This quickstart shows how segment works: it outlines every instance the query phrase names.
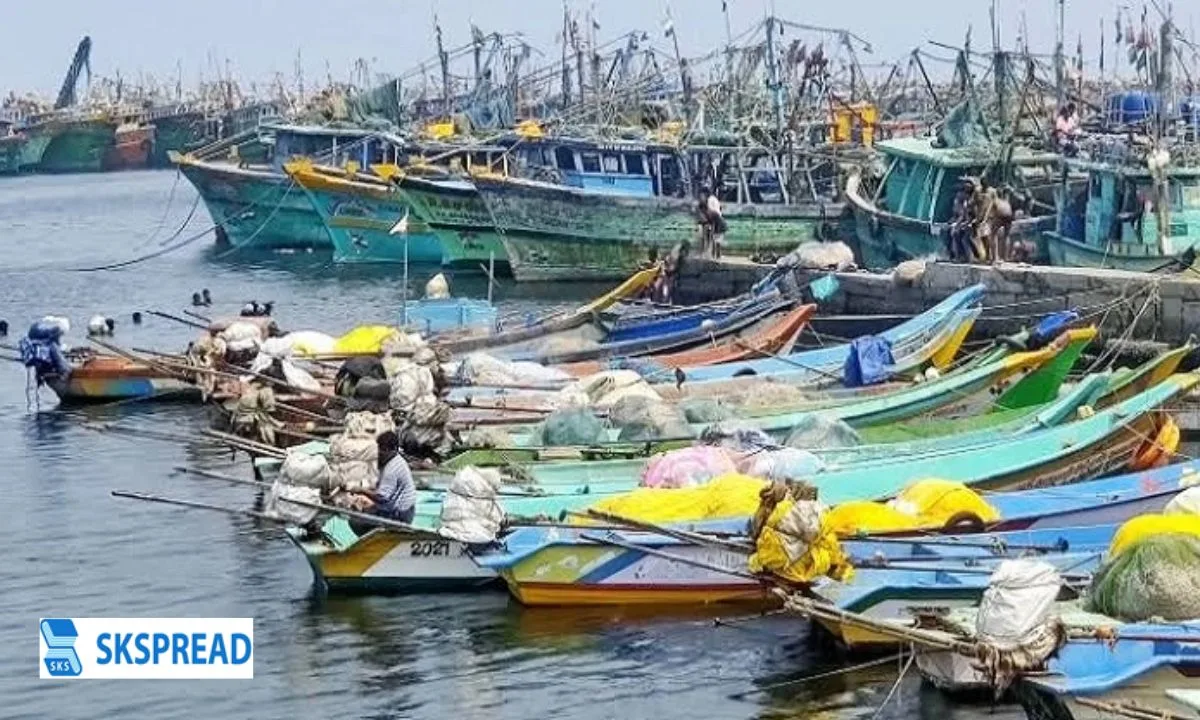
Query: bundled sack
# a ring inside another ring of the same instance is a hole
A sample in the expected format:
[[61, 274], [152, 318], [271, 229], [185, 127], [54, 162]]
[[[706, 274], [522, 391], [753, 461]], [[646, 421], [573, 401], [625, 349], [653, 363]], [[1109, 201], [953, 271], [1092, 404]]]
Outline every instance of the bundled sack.
[[628, 395], [613, 404], [609, 410], [608, 421], [612, 427], [618, 429], [618, 441], [623, 442], [635, 442], [665, 439], [694, 438], [694, 433], [682, 411], [677, 407], [658, 400], [638, 395]]
[[817, 413], [805, 414], [793, 428], [784, 444], [789, 447], [806, 450], [821, 450], [853, 447], [863, 444], [860, 435], [844, 421]]
[[1163, 515], [1185, 515], [1200, 516], [1200, 487], [1190, 487], [1174, 497], [1166, 506], [1163, 511]]
[[684, 522], [736, 518], [748, 518], [753, 515], [759, 504], [759, 494], [765, 485], [761, 480], [733, 473], [715, 478], [707, 484], [690, 488], [674, 489], [658, 487], [645, 487], [608, 498], [592, 506], [597, 511], [645, 522], [658, 523]]
[[721, 448], [698, 445], [655, 455], [648, 461], [639, 483], [640, 487], [673, 489], [694, 487], [705, 484], [718, 477], [737, 473], [738, 470], [728, 452]]
[[723, 448], [741, 453], [750, 453], [760, 451], [766, 448], [774, 448], [778, 447], [774, 440], [766, 433], [749, 422], [741, 421], [727, 421], [708, 426], [700, 435], [699, 440], [702, 444]]
[[1016, 559], [1002, 561], [989, 578], [989, 584], [982, 597], [976, 621], [976, 640], [980, 645], [975, 665], [999, 695], [1022, 673], [1042, 668], [1045, 662], [1066, 640], [1060, 620], [1052, 613], [1062, 585], [1062, 578], [1055, 567], [1043, 561], [1030, 559]]
[[[777, 502], [761, 527], [755, 540], [755, 551], [748, 560], [750, 571], [757, 573], [769, 573], [794, 583], [809, 583], [821, 576], [827, 576], [842, 583], [853, 577], [853, 567], [841, 547], [834, 532], [824, 523], [825, 507], [816, 499], [798, 499], [789, 496]], [[763, 503], [770, 502], [764, 493]]]
[[314, 488], [321, 490], [330, 487], [332, 478], [328, 460], [324, 454], [313, 454], [292, 448], [288, 450], [285, 456], [280, 469], [280, 478], [284, 483], [296, 486]]
[[354, 437], [341, 433], [330, 438], [329, 455], [329, 465], [332, 476], [332, 487], [354, 492], [371, 492], [377, 487], [379, 479], [378, 460], [378, 447], [375, 437]]
[[581, 407], [571, 407], [557, 410], [552, 413], [540, 424], [535, 432], [538, 444], [545, 446], [565, 446], [592, 445], [604, 442], [609, 438], [605, 424], [588, 409]]
[[546, 367], [538, 363], [525, 361], [507, 361], [495, 358], [485, 353], [472, 353], [455, 365], [449, 373], [457, 385], [491, 386], [534, 385], [562, 384], [574, 380], [570, 374], [558, 369]]
[[[633, 396], [653, 401], [663, 400], [638, 373], [628, 370], [610, 370], [588, 376], [566, 386], [560, 391], [560, 395], [569, 398], [576, 398], [586, 396], [588, 404], [598, 408], [608, 408], [625, 398]], [[572, 404], [585, 404], [573, 400]]]
[[321, 493], [317, 488], [290, 484], [277, 480], [268, 490], [264, 498], [264, 514], [296, 526], [302, 527], [314, 521], [319, 513], [317, 509], [288, 502], [290, 500], [297, 500], [308, 503], [321, 503]]
[[496, 498], [502, 482], [499, 470], [492, 468], [483, 469], [472, 466], [468, 466], [457, 472], [443, 498], [438, 533], [444, 537], [472, 544], [488, 543], [496, 540], [504, 518], [504, 512]]
[[247, 321], [235, 321], [219, 332], [218, 336], [224, 341], [228, 352], [241, 354], [258, 349], [264, 338], [262, 330], [258, 324]]
[[289, 346], [293, 355], [298, 356], [310, 356], [333, 354], [336, 348], [337, 340], [331, 336], [317, 331], [294, 331], [279, 339]]
[[436, 389], [434, 379], [429, 367], [417, 364], [407, 360], [401, 362], [389, 379], [390, 388], [389, 403], [392, 410], [404, 414], [410, 413], [418, 400], [423, 396], [435, 394]]
[[744, 474], [769, 480], [792, 481], [806, 480], [825, 470], [825, 463], [809, 451], [789, 447], [773, 450], [764, 450], [745, 454], [738, 460], [738, 471]]
[[360, 412], [350, 412], [345, 416], [343, 434], [349, 437], [360, 438], [369, 438], [373, 440], [385, 432], [394, 431], [396, 427], [389, 413], [375, 413], [362, 411]]
[[1167, 621], [1184, 621], [1200, 617], [1200, 516], [1188, 514], [1171, 515], [1142, 515], [1129, 520], [1118, 531], [1111, 542], [1107, 559], [1095, 575], [1089, 592], [1088, 609], [1131, 622], [1147, 621], [1157, 617]]

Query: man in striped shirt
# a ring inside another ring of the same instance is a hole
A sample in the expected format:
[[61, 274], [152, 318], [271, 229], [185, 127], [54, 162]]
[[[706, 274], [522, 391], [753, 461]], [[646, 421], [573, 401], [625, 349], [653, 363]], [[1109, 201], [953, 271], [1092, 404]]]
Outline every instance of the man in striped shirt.
[[377, 439], [380, 480], [373, 494], [377, 515], [405, 523], [411, 523], [415, 515], [416, 489], [414, 480], [409, 466], [400, 450], [400, 441], [395, 431], [388, 431], [379, 435]]

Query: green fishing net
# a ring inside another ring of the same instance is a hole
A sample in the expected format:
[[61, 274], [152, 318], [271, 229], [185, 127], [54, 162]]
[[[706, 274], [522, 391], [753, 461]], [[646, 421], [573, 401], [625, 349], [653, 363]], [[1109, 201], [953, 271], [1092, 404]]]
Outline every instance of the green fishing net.
[[1108, 560], [1097, 573], [1090, 588], [1088, 610], [1131, 622], [1160, 618], [1167, 621], [1200, 619], [1200, 538], [1191, 535], [1172, 533], [1147, 536]]

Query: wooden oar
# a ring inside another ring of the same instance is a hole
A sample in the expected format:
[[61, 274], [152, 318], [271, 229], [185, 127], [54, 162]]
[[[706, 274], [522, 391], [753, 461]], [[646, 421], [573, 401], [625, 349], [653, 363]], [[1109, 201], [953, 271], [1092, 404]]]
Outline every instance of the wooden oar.
[[286, 451], [280, 448], [219, 431], [206, 429], [200, 432], [207, 437], [219, 440], [229, 445], [247, 452], [270, 456], [280, 459], [286, 456]]
[[210, 325], [211, 325], [213, 319], [199, 314], [185, 309], [186, 310], [181, 311], [186, 315], [194, 319]]
[[171, 320], [190, 327], [206, 331], [209, 329], [208, 325], [202, 324], [164, 312], [152, 310], [146, 310], [145, 313], [158, 317]]
[[174, 466], [173, 471], [179, 473], [223, 481], [235, 484], [239, 484], [262, 488], [268, 488], [272, 486], [272, 483], [263, 481], [236, 477], [222, 473], [218, 473], [213, 471], [183, 466]]

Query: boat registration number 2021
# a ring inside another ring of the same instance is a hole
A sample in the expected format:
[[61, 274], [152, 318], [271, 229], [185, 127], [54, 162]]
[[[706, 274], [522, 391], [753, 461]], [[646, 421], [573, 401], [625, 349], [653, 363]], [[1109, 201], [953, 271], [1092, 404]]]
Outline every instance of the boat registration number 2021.
[[410, 557], [424, 557], [447, 556], [451, 555], [451, 543], [447, 541], [416, 541], [410, 543]]

